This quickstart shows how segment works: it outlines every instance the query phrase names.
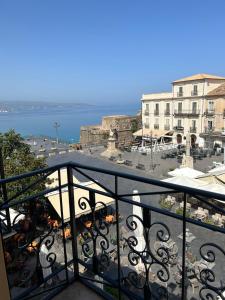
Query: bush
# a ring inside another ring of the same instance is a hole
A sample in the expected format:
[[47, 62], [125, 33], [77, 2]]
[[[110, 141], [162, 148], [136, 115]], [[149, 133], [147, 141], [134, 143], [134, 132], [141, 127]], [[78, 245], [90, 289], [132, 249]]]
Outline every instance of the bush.
[[160, 202], [161, 209], [162, 208], [170, 210], [171, 209], [173, 205], [170, 203], [165, 201], [165, 199], [162, 199]]

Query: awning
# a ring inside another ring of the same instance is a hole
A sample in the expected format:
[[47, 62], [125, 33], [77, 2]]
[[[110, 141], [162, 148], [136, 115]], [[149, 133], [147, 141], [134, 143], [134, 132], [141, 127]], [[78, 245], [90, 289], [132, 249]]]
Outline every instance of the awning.
[[171, 136], [167, 136], [172, 133], [172, 131], [164, 130], [158, 130], [154, 129], [154, 130], [143, 128], [144, 129], [140, 129], [132, 134], [134, 135], [132, 136], [144, 136], [151, 137], [151, 135], [154, 139], [156, 137], [158, 138], [163, 136], [164, 137], [169, 137]]
[[[86, 208], [83, 210], [80, 208], [78, 203], [79, 199], [83, 198], [83, 201], [86, 197], [89, 201], [89, 191], [81, 188], [74, 187], [74, 193], [75, 213], [75, 217], [77, 218], [84, 214], [87, 214], [91, 212], [90, 206], [88, 205], [87, 201], [84, 201], [85, 205], [86, 203]], [[46, 195], [48, 199], [60, 218], [61, 219], [60, 199], [58, 190], [53, 192]], [[62, 190], [63, 215], [64, 219], [66, 222], [70, 220], [70, 210], [69, 206], [68, 189], [66, 188]], [[110, 197], [101, 194], [95, 193], [96, 201], [97, 205], [95, 211], [104, 208], [104, 205], [108, 206], [114, 203], [114, 199]], [[89, 183], [80, 184], [89, 188], [101, 191], [106, 191], [102, 188], [97, 184], [92, 182], [87, 182]]]

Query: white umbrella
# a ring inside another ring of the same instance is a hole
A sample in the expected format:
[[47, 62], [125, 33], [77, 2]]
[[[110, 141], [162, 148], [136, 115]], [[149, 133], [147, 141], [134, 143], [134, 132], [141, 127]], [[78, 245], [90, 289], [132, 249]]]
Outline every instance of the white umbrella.
[[[49, 252], [46, 245], [45, 246], [45, 242], [43, 242], [40, 248], [39, 257], [40, 264], [42, 268], [43, 278], [44, 279], [50, 275], [52, 274], [52, 268], [47, 266], [51, 263], [47, 261], [47, 256], [49, 253]], [[52, 284], [52, 279], [50, 279], [46, 282], [49, 284]]]
[[[133, 217], [133, 221], [137, 223], [137, 227], [134, 231], [134, 233], [138, 243], [137, 246], [134, 247], [135, 250], [139, 252], [143, 251], [145, 247], [145, 243], [143, 233], [144, 235], [143, 228], [143, 224], [135, 217]], [[142, 209], [140, 206], [133, 205], [133, 215], [137, 216], [138, 217], [142, 220], [143, 220], [143, 216]], [[132, 200], [138, 203], [140, 203], [140, 196], [134, 194], [138, 194], [138, 192], [137, 190], [133, 190], [133, 194]], [[137, 266], [136, 267], [139, 271], [144, 269], [144, 266], [139, 259], [139, 262]]]

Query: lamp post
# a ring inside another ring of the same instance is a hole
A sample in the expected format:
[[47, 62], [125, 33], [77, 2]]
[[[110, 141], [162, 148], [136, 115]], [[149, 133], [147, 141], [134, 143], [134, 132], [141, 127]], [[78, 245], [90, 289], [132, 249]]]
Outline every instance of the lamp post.
[[56, 131], [56, 139], [57, 145], [59, 141], [58, 134], [58, 129], [60, 126], [61, 125], [57, 122], [54, 122], [53, 128], [54, 127]]

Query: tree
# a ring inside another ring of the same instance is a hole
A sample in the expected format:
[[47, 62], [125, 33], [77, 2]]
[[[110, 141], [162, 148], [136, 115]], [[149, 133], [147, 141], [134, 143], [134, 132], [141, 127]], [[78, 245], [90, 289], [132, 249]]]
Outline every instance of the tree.
[[[2, 154], [4, 168], [5, 178], [29, 172], [46, 167], [45, 159], [41, 158], [36, 158], [34, 154], [32, 153], [29, 145], [25, 143], [21, 135], [17, 133], [13, 130], [9, 130], [8, 132], [4, 133], [0, 133], [0, 150]], [[30, 177], [11, 183], [8, 183], [6, 187], [7, 189], [7, 195], [8, 199], [9, 199], [21, 191], [26, 187], [35, 181], [39, 179], [42, 175], [38, 175]], [[42, 181], [44, 182], [39, 183], [34, 187], [23, 193], [24, 194], [20, 196], [15, 200], [19, 200], [25, 197], [33, 194], [39, 192], [44, 189], [45, 184], [46, 180]], [[2, 192], [1, 197], [2, 199]]]

